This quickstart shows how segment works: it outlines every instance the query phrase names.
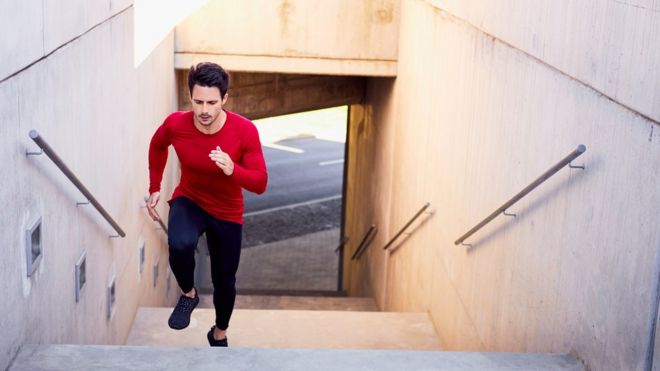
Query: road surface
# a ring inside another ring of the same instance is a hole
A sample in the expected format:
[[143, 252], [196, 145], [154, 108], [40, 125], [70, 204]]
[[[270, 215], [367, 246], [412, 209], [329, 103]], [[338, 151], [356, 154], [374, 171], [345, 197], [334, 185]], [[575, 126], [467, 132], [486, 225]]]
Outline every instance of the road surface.
[[[245, 213], [264, 212], [270, 210], [297, 204], [330, 199], [341, 196], [342, 188], [344, 162], [344, 143], [320, 140], [310, 136], [284, 140], [277, 143], [282, 149], [276, 149], [267, 147], [263, 148], [269, 175], [268, 186], [264, 194], [258, 196], [245, 190]], [[296, 153], [295, 150], [302, 150], [302, 153]]]

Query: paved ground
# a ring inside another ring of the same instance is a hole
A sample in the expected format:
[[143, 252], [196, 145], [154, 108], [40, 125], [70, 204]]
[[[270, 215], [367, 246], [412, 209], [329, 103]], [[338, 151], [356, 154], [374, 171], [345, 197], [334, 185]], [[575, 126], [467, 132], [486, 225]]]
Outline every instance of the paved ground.
[[[272, 242], [279, 241], [327, 230], [340, 228], [342, 200], [338, 198], [322, 202], [313, 203], [290, 208], [282, 209], [268, 213], [246, 216], [243, 227], [243, 248], [250, 248], [254, 246]], [[334, 241], [327, 241], [336, 247], [339, 242], [339, 237]]]
[[[278, 241], [253, 246], [242, 250], [236, 285], [238, 290], [257, 291], [330, 291], [337, 290], [339, 256], [335, 251], [339, 243], [340, 233], [340, 228], [333, 228]], [[203, 291], [209, 292], [212, 288], [210, 277], [210, 262], [203, 238], [200, 247], [200, 252], [196, 254], [196, 286]]]
[[[340, 241], [340, 233], [342, 198], [333, 198], [325, 201], [306, 203], [262, 213], [258, 212], [246, 215], [243, 227], [243, 249], [237, 277], [237, 289], [264, 291], [272, 290], [295, 291], [326, 291], [337, 290], [339, 255], [334, 252]], [[203, 238], [197, 259], [196, 286], [206, 291], [211, 290], [210, 269], [205, 242]]]
[[339, 238], [339, 229], [335, 228], [302, 236], [243, 249], [237, 279], [237, 289], [282, 290], [297, 290], [306, 291], [313, 290], [324, 291], [337, 290], [338, 265], [339, 255], [335, 252]]

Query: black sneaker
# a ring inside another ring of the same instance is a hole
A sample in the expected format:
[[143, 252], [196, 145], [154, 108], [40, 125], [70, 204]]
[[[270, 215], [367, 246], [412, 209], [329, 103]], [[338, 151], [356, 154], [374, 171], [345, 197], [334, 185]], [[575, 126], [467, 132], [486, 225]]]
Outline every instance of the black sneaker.
[[207, 334], [207, 338], [211, 347], [228, 347], [228, 341], [226, 336], [225, 338], [220, 340], [216, 340], [213, 335], [213, 334], [215, 327], [214, 325]]
[[169, 326], [173, 329], [177, 329], [178, 330], [186, 328], [189, 324], [191, 314], [194, 308], [198, 305], [199, 301], [197, 290], [194, 298], [190, 298], [182, 294], [168, 321]]

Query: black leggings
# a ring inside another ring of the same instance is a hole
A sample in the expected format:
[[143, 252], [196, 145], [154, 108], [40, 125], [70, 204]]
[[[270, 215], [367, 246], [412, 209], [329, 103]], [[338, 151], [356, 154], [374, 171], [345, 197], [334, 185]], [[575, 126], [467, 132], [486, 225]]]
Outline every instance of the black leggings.
[[217, 328], [224, 330], [228, 328], [228, 324], [234, 307], [236, 293], [235, 284], [241, 249], [242, 225], [237, 223], [219, 220], [209, 214], [194, 202], [184, 197], [179, 197], [171, 201], [168, 226], [169, 260], [172, 271], [182, 291], [189, 292], [194, 286], [195, 250], [200, 235], [206, 232], [211, 265], [212, 280], [214, 287], [213, 299], [216, 315], [215, 323]]

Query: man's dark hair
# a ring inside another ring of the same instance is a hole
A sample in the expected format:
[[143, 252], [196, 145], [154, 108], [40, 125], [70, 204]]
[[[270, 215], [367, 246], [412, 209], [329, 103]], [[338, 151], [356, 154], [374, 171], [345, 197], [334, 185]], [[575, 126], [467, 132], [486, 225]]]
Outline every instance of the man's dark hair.
[[188, 83], [190, 95], [192, 96], [193, 88], [195, 84], [206, 87], [217, 87], [221, 94], [221, 98], [224, 98], [227, 92], [229, 84], [229, 77], [227, 73], [220, 65], [209, 62], [203, 62], [205, 63], [200, 63], [195, 66], [191, 66], [188, 75]]

